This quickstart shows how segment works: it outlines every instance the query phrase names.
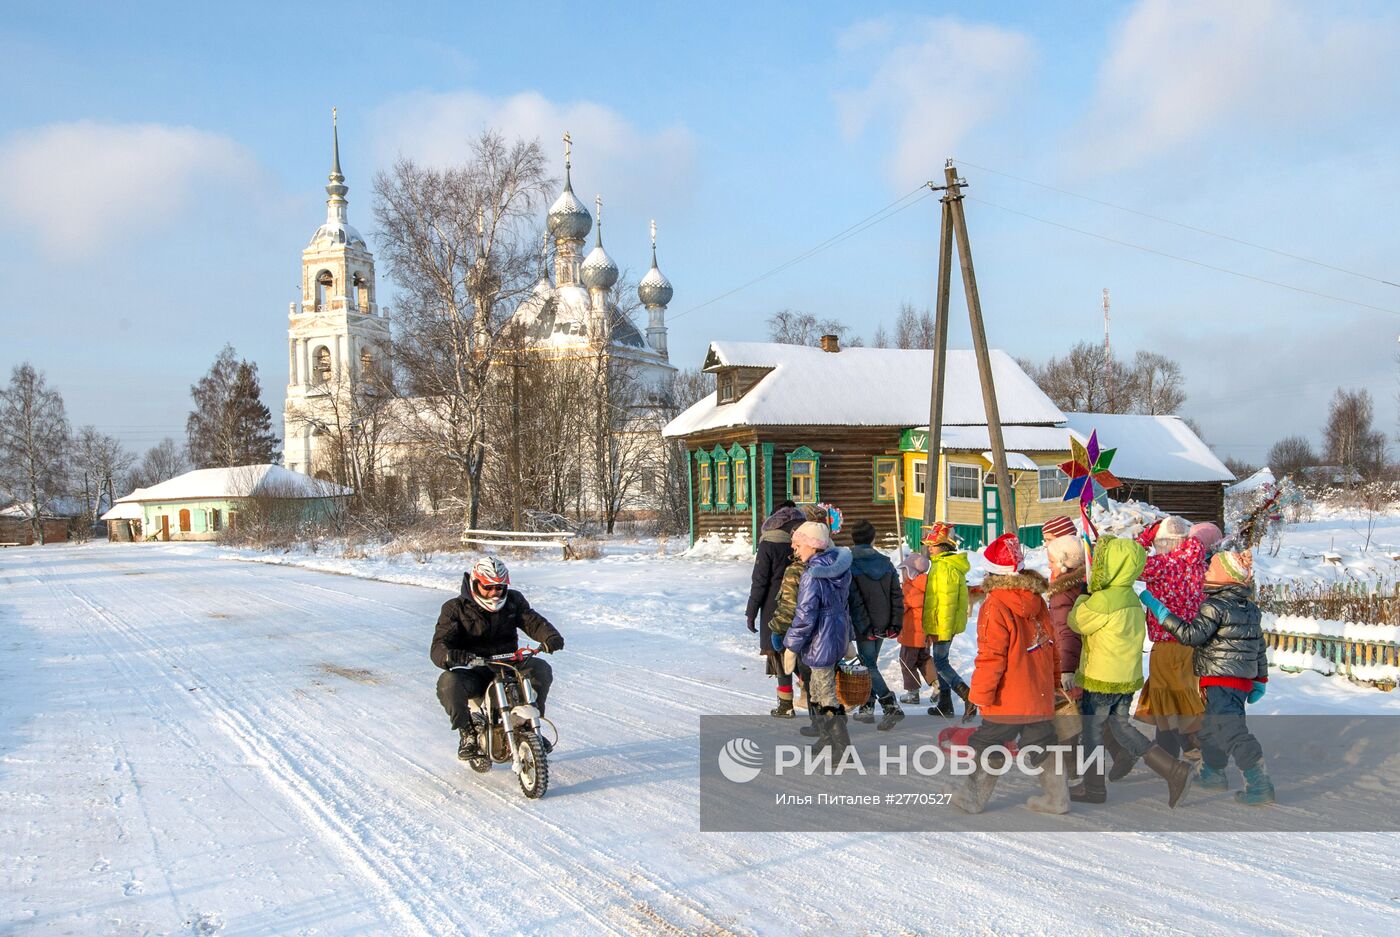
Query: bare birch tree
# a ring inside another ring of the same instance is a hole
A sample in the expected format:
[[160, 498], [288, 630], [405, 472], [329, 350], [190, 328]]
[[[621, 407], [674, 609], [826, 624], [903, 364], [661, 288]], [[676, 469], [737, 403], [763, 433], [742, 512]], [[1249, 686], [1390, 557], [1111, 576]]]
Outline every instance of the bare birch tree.
[[44, 544], [42, 514], [53, 499], [64, 494], [68, 476], [69, 430], [64, 403], [58, 391], [49, 388], [43, 375], [26, 362], [13, 368], [9, 386], [0, 392], [0, 484], [9, 489], [27, 506], [32, 533], [36, 543]]

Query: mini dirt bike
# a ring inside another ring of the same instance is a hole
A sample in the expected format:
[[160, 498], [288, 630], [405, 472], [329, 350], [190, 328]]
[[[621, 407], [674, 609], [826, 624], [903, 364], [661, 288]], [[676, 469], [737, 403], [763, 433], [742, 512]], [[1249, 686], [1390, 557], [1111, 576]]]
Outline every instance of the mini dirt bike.
[[517, 665], [541, 652], [542, 648], [523, 648], [511, 653], [474, 659], [469, 666], [491, 668], [495, 676], [481, 699], [472, 699], [469, 704], [476, 733], [479, 753], [468, 760], [469, 766], [478, 773], [489, 772], [494, 764], [510, 763], [524, 795], [532, 800], [542, 797], [547, 790], [549, 779], [546, 747], [541, 730], [543, 719], [536, 704], [536, 695], [528, 674]]

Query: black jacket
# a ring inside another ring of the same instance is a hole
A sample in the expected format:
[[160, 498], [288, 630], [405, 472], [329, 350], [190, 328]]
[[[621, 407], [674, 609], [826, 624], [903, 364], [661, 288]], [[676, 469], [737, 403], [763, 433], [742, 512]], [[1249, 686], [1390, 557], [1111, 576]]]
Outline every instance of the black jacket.
[[461, 594], [442, 606], [430, 649], [430, 657], [436, 666], [446, 670], [456, 663], [463, 663], [470, 656], [487, 656], [510, 653], [518, 649], [517, 630], [524, 631], [530, 638], [555, 650], [563, 649], [563, 638], [548, 620], [533, 610], [523, 595], [515, 590], [508, 590], [505, 604], [498, 611], [490, 612], [477, 605], [471, 596], [469, 584], [465, 575]]
[[856, 638], [862, 640], [897, 637], [901, 629], [904, 609], [903, 595], [898, 576], [892, 563], [886, 556], [869, 545], [852, 546], [852, 583], [848, 596], [848, 608]]
[[1186, 622], [1171, 614], [1160, 624], [1182, 644], [1195, 647], [1194, 672], [1199, 677], [1231, 677], [1258, 680], [1267, 678], [1268, 664], [1259, 608], [1253, 601], [1250, 588], [1244, 584], [1207, 588], [1205, 601], [1194, 621]]
[[750, 593], [746, 613], [747, 618], [760, 622], [760, 654], [772, 651], [769, 623], [772, 619], [784, 574], [792, 559], [791, 534], [780, 529], [763, 532], [757, 549], [752, 572]]

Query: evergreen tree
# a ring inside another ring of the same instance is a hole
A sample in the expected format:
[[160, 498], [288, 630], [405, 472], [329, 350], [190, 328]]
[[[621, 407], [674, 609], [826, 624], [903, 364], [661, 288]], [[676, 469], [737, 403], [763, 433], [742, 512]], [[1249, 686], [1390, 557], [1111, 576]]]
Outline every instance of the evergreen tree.
[[194, 406], [187, 420], [187, 447], [190, 460], [197, 468], [226, 467], [275, 462], [281, 454], [272, 428], [270, 411], [260, 400], [261, 392], [256, 365], [238, 358], [232, 345], [225, 345], [204, 377], [190, 388]]

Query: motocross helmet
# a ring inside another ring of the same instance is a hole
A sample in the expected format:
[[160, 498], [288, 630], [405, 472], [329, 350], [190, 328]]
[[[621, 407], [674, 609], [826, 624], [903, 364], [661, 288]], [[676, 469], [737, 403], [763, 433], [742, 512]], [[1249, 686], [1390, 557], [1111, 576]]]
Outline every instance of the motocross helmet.
[[476, 562], [468, 573], [468, 578], [471, 595], [476, 604], [487, 611], [496, 611], [503, 607], [506, 601], [509, 578], [508, 570], [504, 563], [492, 556], [487, 556]]

